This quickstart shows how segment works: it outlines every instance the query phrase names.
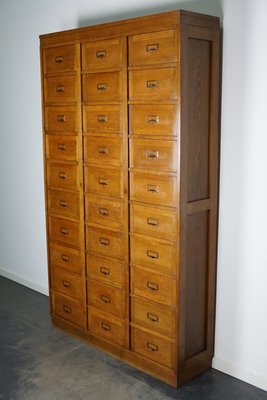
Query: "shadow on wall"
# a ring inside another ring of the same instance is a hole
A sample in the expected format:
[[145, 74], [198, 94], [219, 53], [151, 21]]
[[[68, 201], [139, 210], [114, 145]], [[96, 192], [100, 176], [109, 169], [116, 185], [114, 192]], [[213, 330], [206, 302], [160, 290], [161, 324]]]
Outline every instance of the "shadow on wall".
[[149, 2], [149, 6], [147, 5], [142, 8], [135, 8], [134, 5], [131, 8], [125, 7], [125, 11], [118, 12], [114, 12], [107, 10], [103, 16], [103, 12], [97, 14], [93, 14], [86, 16], [82, 16], [78, 19], [77, 23], [77, 27], [84, 27], [97, 24], [116, 21], [138, 17], [148, 15], [180, 9], [202, 13], [220, 17], [222, 19], [223, 15], [222, 8], [221, 4], [223, 0], [186, 0], [182, 1], [176, 1], [175, 4], [172, 2], [165, 2], [161, 6], [155, 5], [153, 7], [153, 2]]

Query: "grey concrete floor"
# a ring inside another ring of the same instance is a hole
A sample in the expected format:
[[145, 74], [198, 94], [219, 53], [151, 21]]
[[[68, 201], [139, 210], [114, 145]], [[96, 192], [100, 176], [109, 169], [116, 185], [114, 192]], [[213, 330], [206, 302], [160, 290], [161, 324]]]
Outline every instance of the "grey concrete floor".
[[188, 400], [267, 400], [267, 393], [243, 382], [212, 369], [189, 383], [178, 389], [173, 388], [151, 377], [60, 331], [52, 326], [49, 315], [49, 306], [47, 297], [0, 276], [0, 399], [7, 400], [146, 400], [167, 400], [171, 399]]

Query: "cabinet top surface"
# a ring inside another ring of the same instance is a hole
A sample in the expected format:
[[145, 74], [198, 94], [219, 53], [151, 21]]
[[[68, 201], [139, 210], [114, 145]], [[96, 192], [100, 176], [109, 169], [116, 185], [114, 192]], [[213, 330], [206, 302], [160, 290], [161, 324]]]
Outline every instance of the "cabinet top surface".
[[216, 29], [220, 29], [220, 21], [218, 17], [181, 10], [172, 11], [156, 14], [128, 19], [100, 24], [63, 31], [40, 35], [40, 44], [42, 48], [51, 45], [57, 45], [62, 43], [73, 42], [87, 41], [114, 37], [168, 29], [175, 28], [181, 24], [186, 24], [199, 26]]

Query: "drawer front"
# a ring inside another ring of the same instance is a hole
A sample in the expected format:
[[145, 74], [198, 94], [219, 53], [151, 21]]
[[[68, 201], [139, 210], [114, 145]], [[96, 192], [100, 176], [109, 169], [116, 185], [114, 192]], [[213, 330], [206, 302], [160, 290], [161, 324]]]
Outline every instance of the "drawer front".
[[51, 242], [49, 242], [49, 246], [50, 262], [53, 266], [54, 265], [65, 268], [67, 270], [74, 272], [80, 273], [82, 269], [83, 265], [83, 262], [80, 251], [66, 246], [61, 245]]
[[119, 289], [114, 287], [108, 286], [93, 280], [88, 280], [88, 297], [89, 305], [93, 306], [98, 309], [105, 312], [121, 317], [125, 316], [124, 315], [124, 301], [125, 301], [123, 292]]
[[52, 239], [64, 242], [65, 243], [77, 246], [79, 247], [81, 244], [81, 242], [80, 227], [78, 222], [70, 221], [67, 220], [49, 216], [48, 218], [48, 222], [49, 238]]
[[82, 301], [82, 280], [80, 275], [74, 274], [60, 269], [54, 268], [52, 268], [51, 273], [51, 279], [52, 289], [62, 294], [73, 298], [79, 301]]
[[142, 234], [155, 236], [160, 238], [174, 241], [178, 240], [178, 213], [173, 211], [154, 208], [147, 206], [143, 206], [135, 204], [130, 205], [130, 220], [131, 232]]
[[85, 323], [85, 317], [81, 303], [70, 299], [66, 297], [59, 294], [54, 293], [52, 296], [52, 305], [53, 313], [60, 317], [65, 319], [79, 326], [84, 327]]
[[65, 46], [61, 46], [52, 48], [48, 48], [43, 50], [43, 71], [46, 75], [46, 73], [53, 73], [67, 71], [72, 71], [76, 69], [77, 59], [75, 45], [67, 45]]
[[147, 328], [157, 333], [160, 333], [169, 337], [173, 338], [175, 334], [175, 313], [173, 309], [168, 307], [157, 304], [153, 302], [137, 298], [131, 298], [131, 318], [132, 322]]
[[170, 242], [160, 240], [152, 237], [134, 234], [131, 234], [130, 242], [131, 244], [131, 252], [130, 256], [132, 264], [137, 265], [148, 267], [152, 267], [153, 269], [160, 270], [167, 273], [174, 274], [176, 273], [176, 268], [178, 260], [177, 254], [178, 250], [177, 245]]
[[136, 172], [132, 171], [130, 174], [130, 194], [131, 200], [133, 200], [155, 204], [176, 207], [177, 205], [177, 178], [174, 176], [166, 175], [162, 175]]
[[54, 77], [44, 78], [44, 100], [46, 103], [53, 102], [58, 103], [71, 102], [75, 102], [77, 99], [77, 93], [76, 76], [61, 76], [59, 77]]
[[176, 68], [157, 68], [159, 69], [134, 70], [129, 72], [129, 100], [153, 100], [174, 99], [178, 99], [178, 85], [177, 72]]
[[121, 77], [119, 72], [107, 72], [103, 73], [95, 73], [87, 74], [83, 75], [83, 81], [82, 79], [83, 89], [83, 101], [119, 101], [121, 97]]
[[57, 163], [47, 162], [47, 185], [49, 186], [61, 188], [66, 189], [78, 190], [79, 186], [79, 177], [78, 175], [79, 171], [77, 165], [73, 165], [61, 163]]
[[176, 303], [176, 282], [174, 278], [159, 275], [159, 274], [136, 267], [131, 269], [131, 290], [132, 294], [156, 301], [169, 306], [174, 306]]
[[66, 106], [62, 107], [58, 106], [46, 106], [44, 113], [44, 120], [45, 118], [44, 125], [46, 131], [52, 131], [58, 133], [74, 132], [74, 133], [78, 131], [78, 124], [76, 108], [73, 106]]
[[101, 164], [118, 166], [122, 165], [123, 155], [122, 140], [118, 137], [92, 137], [84, 136], [84, 161], [87, 162]]
[[83, 169], [85, 170], [85, 191], [87, 192], [117, 197], [122, 198], [123, 196], [123, 171], [119, 168], [113, 168], [115, 169], [87, 166]]
[[130, 133], [133, 134], [155, 135], [172, 136], [177, 135], [178, 131], [178, 120], [177, 107], [174, 105], [153, 105], [130, 105], [129, 109], [130, 113]]
[[46, 135], [45, 139], [46, 141], [46, 157], [52, 159], [58, 159], [66, 161], [73, 161], [78, 160], [78, 142], [76, 136], [56, 135]]
[[51, 190], [51, 189], [47, 191], [48, 208], [48, 212], [53, 214], [57, 214], [64, 217], [65, 216], [67, 217], [79, 219], [79, 193], [70, 193], [63, 191]]
[[118, 260], [112, 259], [112, 260], [107, 258], [92, 254], [88, 253], [87, 256], [87, 273], [90, 278], [104, 281], [106, 283], [110, 283], [122, 287], [124, 276], [124, 264]]
[[124, 256], [123, 233], [119, 231], [117, 232], [99, 228], [91, 227], [87, 227], [87, 249], [91, 252], [97, 253], [105, 256], [118, 258], [122, 260]]
[[129, 37], [129, 66], [135, 65], [154, 64], [158, 63], [177, 62], [178, 60], [178, 49], [177, 32], [174, 30], [169, 30], [165, 31], [136, 35]]
[[150, 333], [143, 331], [139, 329], [133, 328], [131, 329], [132, 337], [132, 350], [158, 363], [170, 368], [174, 367], [174, 357], [175, 351], [174, 344]]
[[83, 106], [83, 128], [85, 133], [96, 133], [117, 134], [121, 132], [121, 120], [120, 105], [104, 105], [102, 106]]
[[88, 311], [89, 331], [93, 334], [97, 336], [101, 336], [111, 341], [123, 346], [125, 343], [125, 321], [118, 317], [112, 316], [94, 309], [90, 307]]
[[122, 62], [122, 53], [121, 40], [117, 38], [116, 39], [106, 40], [101, 40], [82, 44], [82, 70], [90, 69], [105, 68], [120, 67]]
[[98, 196], [89, 194], [85, 196], [85, 200], [86, 220], [89, 223], [93, 223], [101, 225], [106, 226], [117, 228], [122, 228], [124, 219], [123, 208], [123, 203], [120, 201], [112, 200]]
[[134, 168], [155, 169], [159, 170], [177, 172], [177, 143], [173, 141], [151, 140], [139, 139], [130, 139], [130, 167]]

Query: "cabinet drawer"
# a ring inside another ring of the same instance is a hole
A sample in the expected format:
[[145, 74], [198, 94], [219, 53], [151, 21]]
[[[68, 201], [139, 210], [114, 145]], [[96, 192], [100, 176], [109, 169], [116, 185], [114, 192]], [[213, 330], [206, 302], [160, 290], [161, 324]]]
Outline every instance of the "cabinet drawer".
[[73, 298], [79, 301], [82, 301], [82, 280], [80, 275], [75, 274], [56, 268], [52, 268], [51, 273], [51, 281], [52, 289], [62, 294]]
[[121, 114], [119, 105], [104, 105], [102, 106], [83, 106], [83, 128], [85, 133], [108, 133], [117, 134], [121, 132]]
[[178, 51], [177, 32], [174, 30], [168, 30], [159, 32], [135, 35], [129, 37], [129, 66], [136, 65], [153, 64], [160, 63], [177, 62], [178, 58]]
[[134, 70], [129, 72], [129, 100], [153, 100], [174, 99], [178, 99], [178, 85], [177, 72], [176, 68], [155, 68], [157, 69], [138, 70]]
[[165, 306], [157, 304], [153, 302], [137, 298], [131, 298], [131, 320], [135, 323], [147, 328], [155, 332], [160, 333], [169, 337], [173, 338], [175, 333], [175, 312], [172, 308]]
[[124, 255], [124, 246], [123, 239], [124, 241], [123, 233], [119, 231], [117, 232], [99, 228], [91, 227], [87, 227], [87, 239], [86, 237], [87, 245], [87, 249], [91, 252], [97, 253], [106, 256], [120, 258], [118, 259], [123, 259]]
[[62, 216], [79, 219], [80, 210], [79, 209], [80, 204], [79, 203], [79, 193], [70, 193], [68, 192], [49, 189], [47, 192], [47, 196], [48, 212], [58, 214]]
[[51, 242], [49, 242], [49, 246], [50, 262], [53, 266], [54, 265], [65, 268], [67, 270], [74, 272], [80, 273], [83, 266], [83, 262], [81, 254], [79, 250], [68, 247]]
[[173, 141], [151, 140], [139, 139], [130, 139], [130, 167], [135, 168], [154, 169], [166, 171], [170, 171], [177, 172], [177, 143]]
[[43, 50], [43, 71], [46, 75], [46, 73], [53, 73], [67, 71], [72, 71], [76, 69], [77, 59], [75, 45], [67, 45], [65, 46], [61, 46], [52, 48], [48, 48]]
[[115, 284], [116, 285], [122, 287], [124, 276], [124, 264], [118, 260], [110, 259], [89, 253], [87, 256], [87, 273], [90, 278], [101, 280], [107, 283]]
[[96, 224], [118, 228], [122, 227], [124, 219], [123, 208], [123, 204], [121, 201], [111, 200], [107, 198], [102, 197], [90, 194], [85, 196], [85, 200], [86, 220], [89, 223], [96, 223]]
[[132, 171], [130, 174], [130, 194], [131, 200], [141, 201], [142, 202], [147, 202], [151, 204], [155, 204], [176, 207], [177, 205], [177, 180], [176, 176], [155, 174], [149, 173], [143, 173]]
[[123, 346], [125, 343], [125, 320], [115, 316], [112, 316], [94, 309], [90, 307], [88, 311], [89, 331], [93, 334], [97, 336], [99, 335], [118, 344]]
[[88, 297], [89, 305], [93, 306], [103, 311], [120, 317], [124, 317], [125, 299], [122, 290], [117, 288], [106, 285], [90, 279], [88, 282]]
[[46, 141], [46, 157], [52, 159], [58, 159], [67, 161], [71, 161], [78, 160], [79, 156], [78, 155], [78, 142], [76, 136], [56, 135], [46, 135], [45, 139]]
[[178, 259], [177, 255], [178, 251], [177, 245], [167, 241], [165, 241], [147, 236], [139, 235], [135, 234], [131, 234], [130, 243], [131, 241], [131, 253], [130, 255], [132, 264], [137, 265], [148, 267], [152, 267], [157, 270], [160, 270], [167, 273], [174, 274], [176, 273]]
[[84, 327], [85, 323], [85, 317], [84, 313], [83, 308], [80, 302], [75, 301], [68, 298], [59, 294], [54, 293], [53, 295], [52, 293], [52, 305], [53, 313], [60, 317], [65, 319], [77, 325]]
[[78, 85], [75, 76], [60, 76], [54, 77], [44, 78], [44, 100], [46, 103], [53, 102], [58, 103], [71, 102], [75, 102], [77, 99], [77, 89]]
[[177, 135], [178, 124], [177, 107], [174, 105], [153, 105], [130, 105], [129, 109], [130, 113], [130, 133], [133, 134], [158, 135], [169, 136], [173, 136]]
[[132, 294], [150, 299], [163, 304], [170, 306], [174, 306], [176, 303], [176, 281], [173, 277], [163, 276], [153, 272], [145, 270], [141, 268], [133, 267], [135, 268], [131, 268], [131, 290]]
[[66, 106], [62, 107], [58, 106], [46, 106], [44, 110], [44, 120], [45, 118], [44, 125], [46, 131], [52, 131], [57, 133], [76, 132], [78, 131], [78, 127], [77, 114], [76, 108], [73, 106]]
[[47, 165], [47, 185], [49, 186], [61, 188], [63, 189], [78, 190], [79, 186], [79, 170], [77, 165], [66, 164], [62, 163], [58, 163], [48, 162]]
[[139, 329], [133, 328], [131, 329], [132, 337], [132, 350], [158, 363], [170, 368], [174, 367], [174, 356], [175, 352], [174, 343], [171, 342], [147, 332], [145, 332]]
[[122, 147], [122, 142], [121, 138], [117, 137], [110, 138], [104, 137], [100, 137], [84, 136], [84, 161], [86, 162], [101, 164], [118, 166], [122, 165], [123, 156]]
[[65, 243], [74, 245], [80, 247], [81, 243], [80, 226], [78, 222], [70, 221], [67, 220], [49, 216], [48, 218], [48, 222], [49, 238], [52, 239], [64, 242]]
[[160, 238], [174, 241], [178, 239], [178, 216], [177, 212], [172, 211], [168, 210], [159, 209], [147, 206], [143, 206], [135, 204], [130, 205], [130, 220], [131, 232], [149, 235], [156, 236]]
[[105, 68], [120, 67], [122, 62], [122, 53], [121, 40], [118, 38], [114, 39], [108, 40], [101, 40], [82, 44], [82, 70], [90, 69]]
[[121, 97], [121, 77], [119, 72], [106, 72], [104, 73], [95, 73], [87, 74], [83, 75], [82, 83], [83, 87], [83, 101], [119, 101]]
[[122, 198], [123, 196], [123, 171], [119, 168], [104, 168], [98, 167], [86, 166], [84, 167], [85, 173], [85, 191], [87, 192], [117, 197]]

